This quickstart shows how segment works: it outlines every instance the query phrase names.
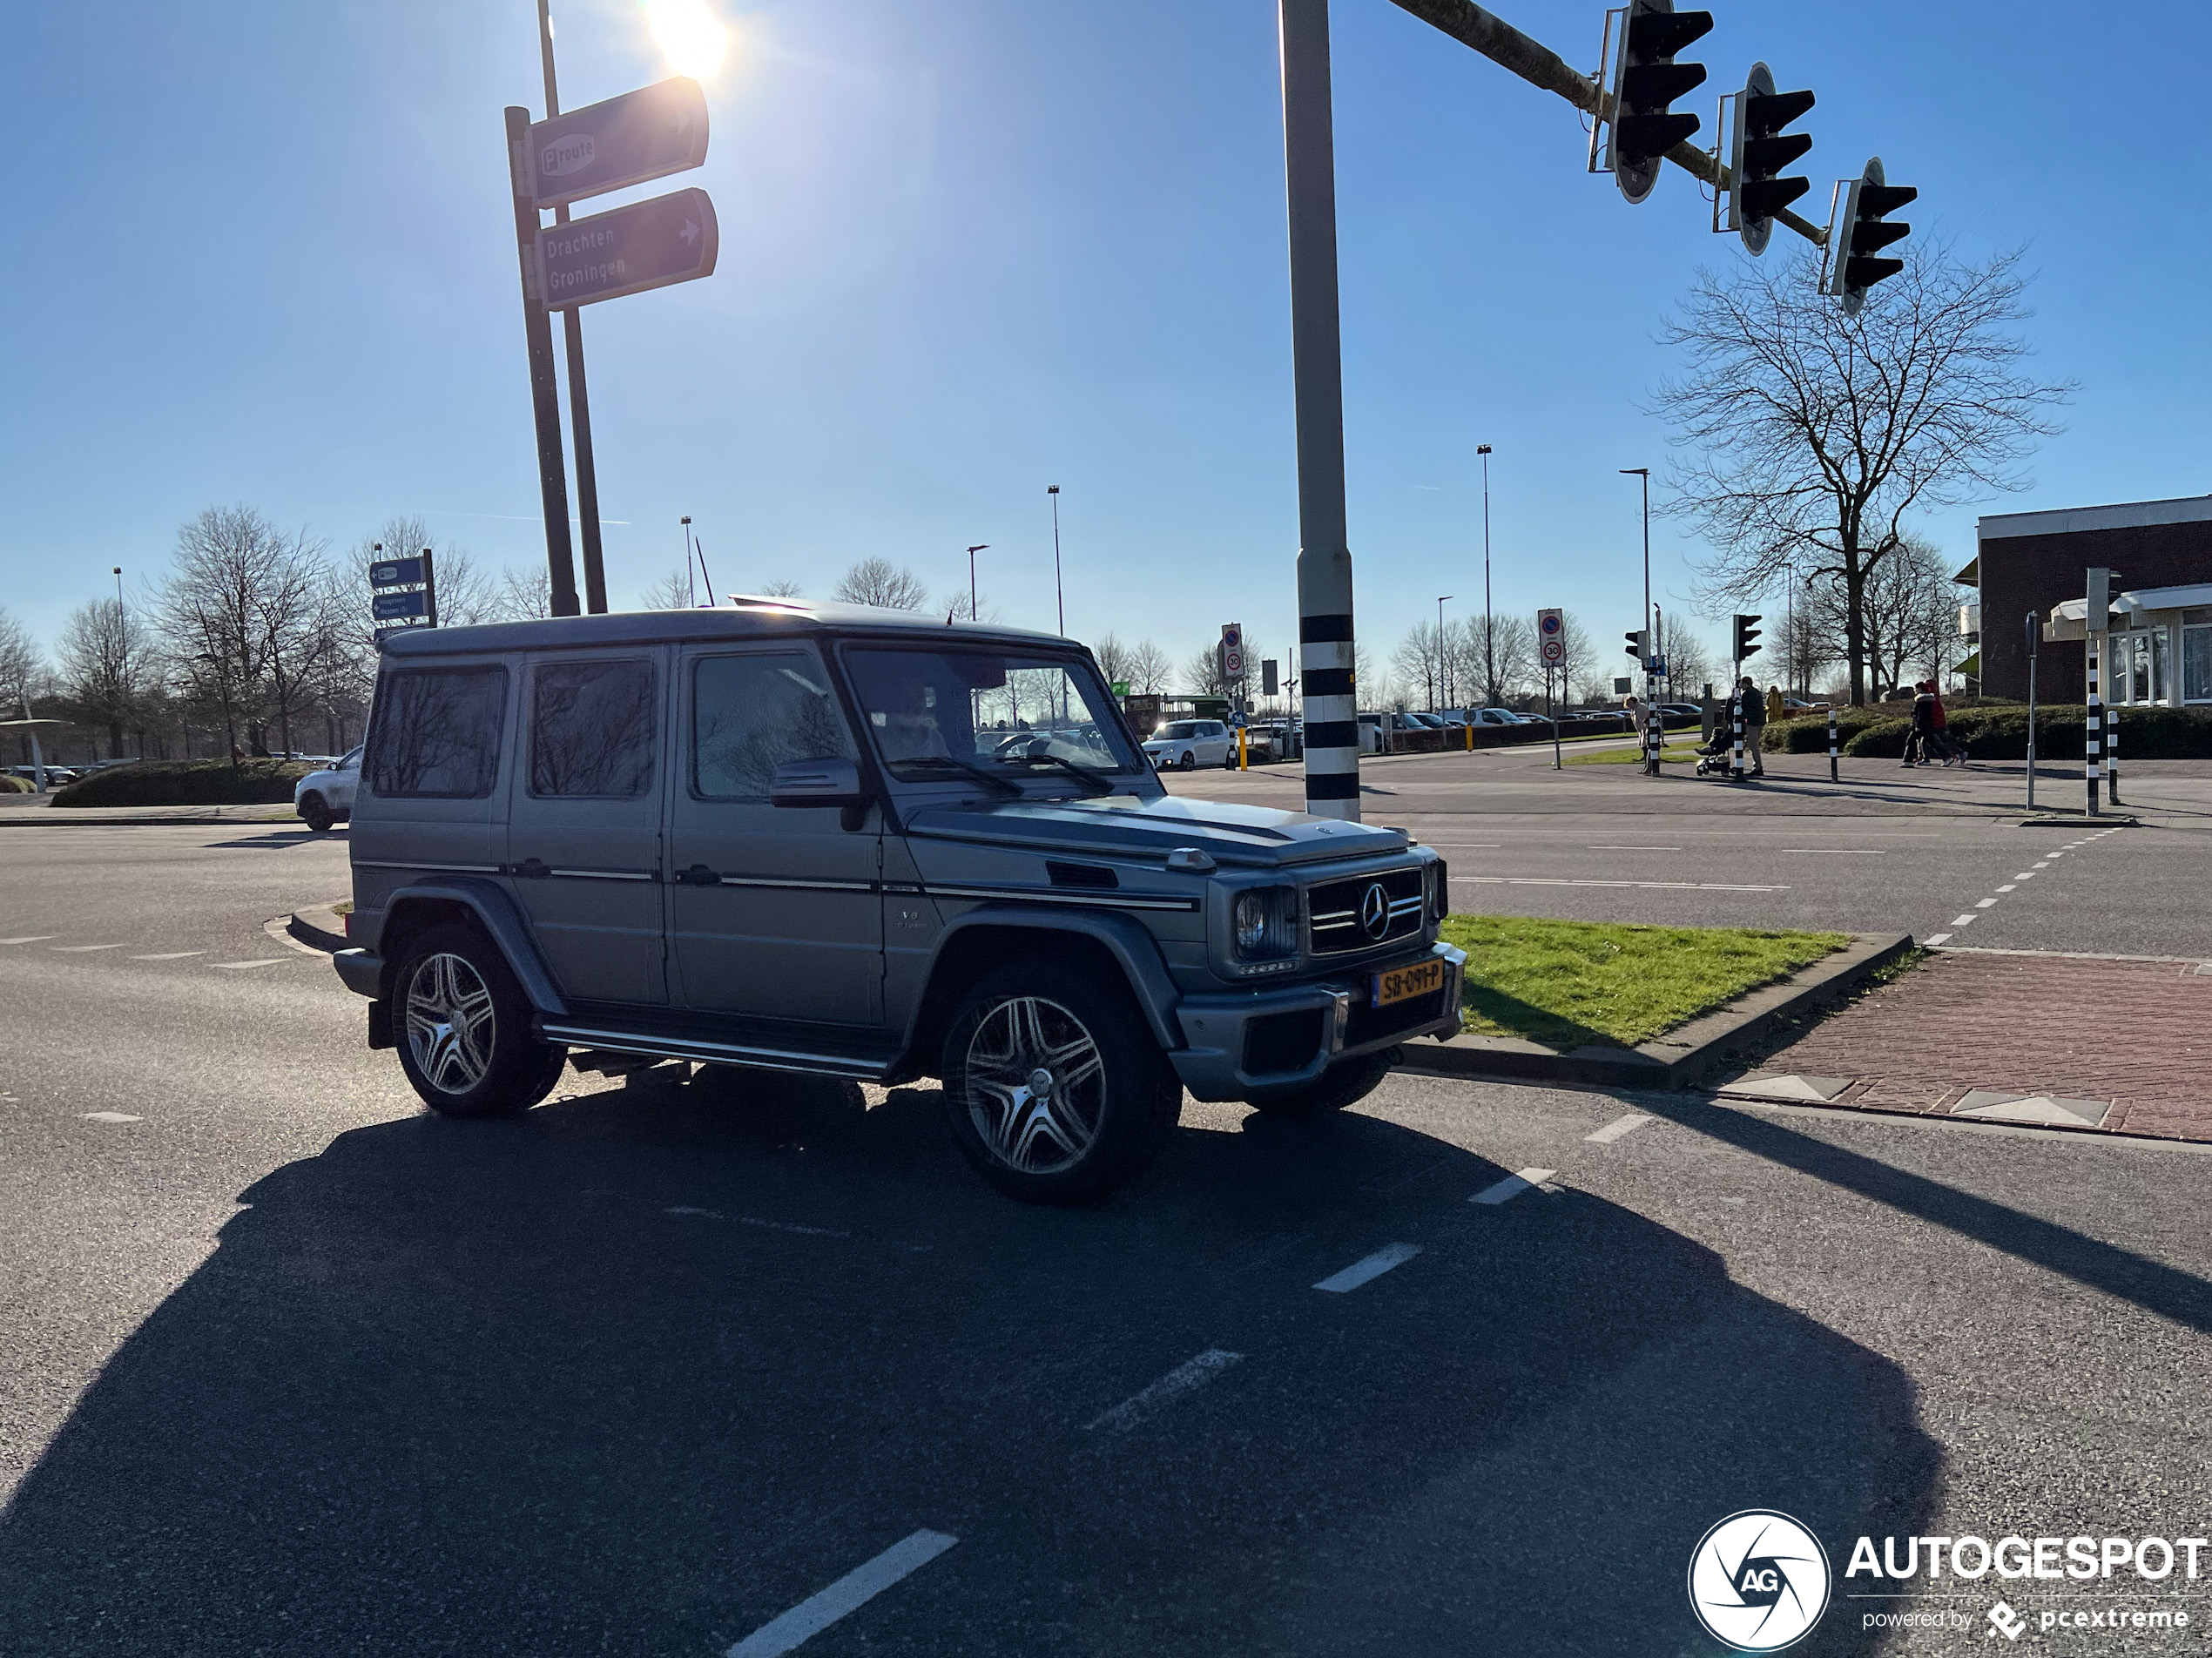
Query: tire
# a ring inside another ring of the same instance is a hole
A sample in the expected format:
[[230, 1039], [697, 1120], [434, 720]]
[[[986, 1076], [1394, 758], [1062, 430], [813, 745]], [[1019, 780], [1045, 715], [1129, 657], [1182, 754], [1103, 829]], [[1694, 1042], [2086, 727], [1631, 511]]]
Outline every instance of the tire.
[[[941, 1068], [948, 1128], [961, 1151], [986, 1181], [1004, 1195], [1032, 1203], [1071, 1204], [1096, 1201], [1140, 1171], [1164, 1147], [1179, 1117], [1182, 1087], [1126, 988], [1057, 960], [1033, 958], [1001, 965], [982, 975], [961, 1000], [950, 1021]], [[1039, 1072], [1049, 1076], [1055, 1062], [1063, 1068], [1047, 1090], [1031, 1091]]]
[[1178, 769], [1186, 772], [1193, 770], [1196, 765], [1194, 751], [1187, 751], [1181, 756], [1178, 765]]
[[[531, 1009], [496, 947], [472, 927], [450, 923], [429, 929], [411, 944], [394, 980], [394, 1021], [398, 1056], [409, 1082], [432, 1110], [457, 1118], [516, 1115], [543, 1101], [560, 1081], [566, 1048], [538, 1041], [531, 1032]], [[467, 1013], [467, 1023], [450, 1017], [457, 1010]]]
[[320, 793], [310, 792], [298, 804], [297, 813], [314, 833], [328, 833], [335, 820], [334, 815]]
[[1223, 763], [1224, 769], [1232, 771], [1237, 770], [1237, 751], [1233, 745], [1224, 752]]
[[1351, 1106], [1371, 1093], [1384, 1080], [1400, 1055], [1394, 1048], [1337, 1063], [1311, 1082], [1285, 1088], [1255, 1091], [1247, 1102], [1266, 1116], [1300, 1121]]

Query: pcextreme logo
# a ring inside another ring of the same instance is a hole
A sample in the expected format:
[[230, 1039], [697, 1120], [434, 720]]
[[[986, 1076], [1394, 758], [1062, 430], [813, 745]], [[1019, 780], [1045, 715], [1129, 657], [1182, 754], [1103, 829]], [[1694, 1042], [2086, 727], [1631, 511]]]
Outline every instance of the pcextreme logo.
[[1689, 1571], [1688, 1594], [1696, 1616], [1713, 1636], [1736, 1650], [1757, 1653], [1777, 1651], [1796, 1642], [1813, 1628], [1828, 1605], [1832, 1579], [1824, 1549], [1810, 1530], [1793, 1518], [1774, 1511], [1748, 1510], [1730, 1515], [1708, 1530], [1694, 1551]]

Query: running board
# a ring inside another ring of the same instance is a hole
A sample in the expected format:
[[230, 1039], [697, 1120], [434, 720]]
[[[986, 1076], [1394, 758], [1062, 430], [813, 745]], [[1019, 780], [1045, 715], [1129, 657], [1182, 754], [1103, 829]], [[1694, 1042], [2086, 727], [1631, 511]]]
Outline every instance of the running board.
[[660, 1058], [734, 1065], [812, 1075], [826, 1075], [872, 1082], [880, 1080], [890, 1070], [891, 1060], [872, 1061], [836, 1055], [666, 1037], [545, 1021], [539, 1025], [542, 1035], [549, 1040], [590, 1048]]

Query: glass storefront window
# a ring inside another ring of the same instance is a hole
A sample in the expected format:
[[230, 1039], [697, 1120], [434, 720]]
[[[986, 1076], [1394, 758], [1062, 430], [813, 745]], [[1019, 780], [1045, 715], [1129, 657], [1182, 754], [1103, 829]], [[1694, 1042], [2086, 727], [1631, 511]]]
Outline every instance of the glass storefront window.
[[2185, 702], [2212, 702], [2212, 625], [2194, 625], [2182, 628], [2182, 698]]

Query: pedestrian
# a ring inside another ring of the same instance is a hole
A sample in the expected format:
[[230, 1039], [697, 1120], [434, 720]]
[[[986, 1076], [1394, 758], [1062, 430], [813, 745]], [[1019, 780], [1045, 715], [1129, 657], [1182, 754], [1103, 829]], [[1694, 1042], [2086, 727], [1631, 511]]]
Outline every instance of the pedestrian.
[[1916, 682], [1912, 709], [1912, 725], [1901, 764], [1906, 767], [1927, 764], [1933, 731], [1934, 698], [1927, 682]]
[[1764, 730], [1767, 716], [1767, 706], [1750, 676], [1745, 675], [1740, 680], [1737, 693], [1745, 734], [1745, 742], [1752, 768], [1750, 776], [1764, 777], [1763, 745]]
[[1765, 698], [1765, 718], [1768, 723], [1780, 723], [1787, 718], [1787, 710], [1784, 698], [1777, 685], [1770, 684]]
[[1932, 680], [1927, 682], [1932, 704], [1930, 742], [1943, 765], [1947, 767], [1953, 764], [1965, 765], [1966, 760], [1966, 751], [1947, 736], [1947, 718], [1938, 682]]
[[231, 759], [234, 766], [241, 765], [246, 757], [244, 748], [234, 740], [231, 749]]

